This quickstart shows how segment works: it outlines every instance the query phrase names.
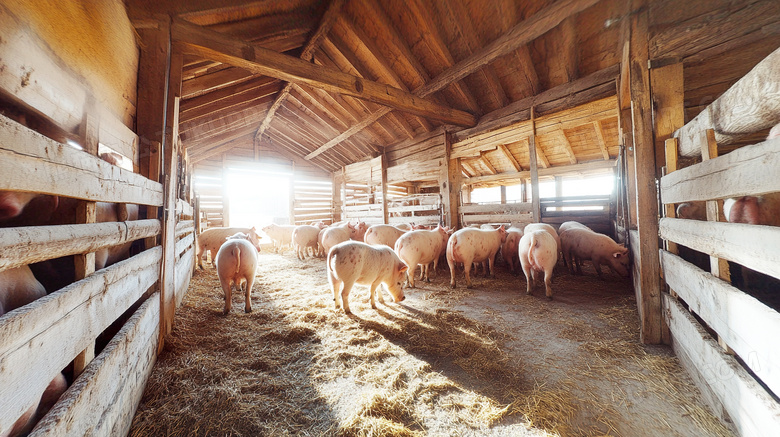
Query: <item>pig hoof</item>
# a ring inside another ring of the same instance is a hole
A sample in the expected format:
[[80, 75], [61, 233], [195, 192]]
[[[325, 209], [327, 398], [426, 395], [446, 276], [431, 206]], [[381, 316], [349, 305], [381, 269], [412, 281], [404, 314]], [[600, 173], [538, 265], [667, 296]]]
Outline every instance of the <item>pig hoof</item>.
[[472, 289], [473, 287], [474, 286], [470, 284], [465, 287], [468, 289]]
[[252, 309], [250, 308], [245, 308], [245, 313], [251, 313], [252, 311]]
[[456, 288], [456, 284], [452, 283], [450, 285], [452, 289], [455, 289]]

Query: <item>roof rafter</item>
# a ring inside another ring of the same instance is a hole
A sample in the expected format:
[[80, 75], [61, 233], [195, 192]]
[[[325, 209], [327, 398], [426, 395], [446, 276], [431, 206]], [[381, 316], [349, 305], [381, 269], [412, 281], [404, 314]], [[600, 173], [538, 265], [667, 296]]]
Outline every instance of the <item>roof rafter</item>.
[[508, 149], [506, 145], [502, 144], [498, 145], [498, 149], [506, 158], [515, 169], [515, 171], [522, 171], [522, 168], [516, 159], [511, 153], [509, 149]]
[[[421, 97], [426, 97], [447, 85], [471, 74], [483, 66], [537, 38], [556, 26], [567, 17], [575, 15], [598, 2], [598, 0], [560, 0], [518, 24], [503, 35], [485, 47], [444, 72], [431, 81], [415, 90], [414, 94]], [[305, 157], [308, 160], [343, 141], [377, 120], [390, 111], [390, 108], [385, 107], [354, 125], [349, 129]]]
[[337, 71], [317, 66], [297, 58], [285, 55], [214, 32], [199, 26], [190, 24], [180, 19], [174, 19], [171, 30], [174, 40], [184, 45], [187, 53], [193, 52], [202, 56], [235, 65], [257, 74], [262, 74], [294, 82], [302, 82], [333, 91], [371, 101], [447, 123], [463, 126], [472, 126], [476, 124], [476, 119], [472, 114], [443, 106], [415, 95], [410, 94], [396, 88], [363, 79]]
[[601, 120], [592, 122], [598, 142], [599, 147], [602, 153], [604, 160], [609, 160], [610, 156], [608, 151], [604, 137], [603, 126]]
[[[314, 52], [318, 49], [321, 43], [336, 21], [344, 3], [344, 0], [332, 0], [313, 36], [309, 39], [299, 58], [305, 61], [310, 61], [313, 57]], [[269, 110], [265, 118], [258, 128], [255, 138], [259, 140], [272, 121], [277, 110], [284, 102], [289, 94], [292, 86], [292, 82], [288, 82], [279, 94]]]

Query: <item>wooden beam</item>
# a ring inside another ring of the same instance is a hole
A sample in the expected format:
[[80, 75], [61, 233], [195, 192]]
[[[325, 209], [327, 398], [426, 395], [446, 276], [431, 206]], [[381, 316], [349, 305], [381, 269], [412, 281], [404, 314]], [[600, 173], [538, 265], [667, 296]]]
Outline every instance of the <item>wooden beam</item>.
[[501, 144], [502, 145], [498, 145], [498, 149], [506, 158], [517, 172], [523, 171], [522, 170], [521, 166], [509, 150], [505, 145]]
[[676, 63], [658, 68], [654, 68], [650, 70], [651, 87], [653, 91], [654, 123], [654, 133], [656, 153], [656, 162], [661, 163], [665, 158], [666, 140], [672, 137], [673, 133], [685, 124], [684, 80], [682, 63]]
[[577, 159], [575, 155], [574, 151], [568, 138], [565, 132], [562, 128], [559, 135], [561, 138], [561, 142], [563, 146], [565, 154], [568, 156], [569, 160], [572, 165], [577, 164]]
[[[560, 166], [556, 166], [544, 169], [539, 167], [538, 172], [538, 176], [550, 176], [572, 174], [584, 174], [600, 170], [612, 168], [615, 166], [616, 160], [607, 161], [599, 160], [574, 165]], [[526, 179], [531, 177], [530, 170], [522, 170], [524, 171], [499, 173], [495, 175], [481, 176], [471, 177], [463, 182], [470, 185], [507, 183], [511, 181]]]
[[[304, 47], [299, 58], [305, 61], [310, 61], [313, 57], [314, 52], [318, 49], [321, 43], [329, 32], [339, 15], [345, 0], [332, 0], [323, 16], [317, 29]], [[289, 81], [279, 94], [269, 110], [265, 118], [259, 127], [255, 136], [256, 139], [261, 138], [273, 119], [275, 114], [278, 109], [285, 101], [291, 90], [293, 84]]]
[[[414, 94], [421, 97], [426, 97], [454, 82], [458, 81], [471, 74], [500, 57], [537, 38], [556, 26], [565, 19], [576, 14], [598, 2], [598, 0], [560, 0], [520, 23], [503, 35], [481, 50], [447, 70], [428, 83], [414, 90]], [[333, 147], [368, 126], [392, 110], [386, 106], [360, 122], [345, 132], [314, 151], [307, 159], [312, 158], [323, 151]]]
[[645, 0], [637, 0], [633, 5], [642, 6], [642, 10], [631, 16], [630, 51], [630, 86], [635, 157], [637, 196], [637, 211], [639, 242], [639, 260], [634, 259], [634, 263], [639, 262], [640, 277], [636, 279], [638, 297], [637, 302], [640, 307], [641, 321], [640, 339], [647, 344], [659, 344], [662, 340], [662, 324], [660, 275], [658, 247], [658, 210], [656, 198], [656, 172], [649, 73], [648, 68], [648, 13]]
[[549, 161], [540, 145], [535, 140], [535, 160], [545, 169], [550, 168], [550, 164]]
[[468, 113], [443, 106], [395, 88], [315, 65], [305, 61], [285, 55], [188, 23], [183, 20], [175, 20], [172, 26], [172, 33], [174, 40], [184, 45], [187, 51], [212, 59], [238, 66], [254, 73], [275, 77], [289, 82], [304, 83], [331, 91], [363, 99], [443, 122], [463, 126], [472, 126], [476, 124], [475, 117]]
[[481, 152], [480, 155], [480, 159], [484, 166], [485, 165], [491, 173], [492, 174], [497, 174], [497, 172], [495, 168], [490, 162], [486, 155], [487, 152]]
[[[715, 140], [714, 132], [711, 128], [700, 134], [700, 139], [702, 158], [702, 162], [718, 157], [718, 146]], [[711, 273], [715, 276], [727, 282], [731, 282], [730, 276], [730, 272], [727, 260], [712, 256], [710, 257], [711, 269]], [[723, 222], [727, 221], [723, 214], [723, 200], [708, 200], [706, 203], [706, 215], [708, 221]]]
[[532, 191], [532, 206], [533, 222], [539, 223], [541, 218], [538, 175], [538, 165], [536, 157], [537, 150], [535, 134], [529, 137], [529, 156], [531, 168], [530, 172]]
[[443, 222], [445, 226], [455, 229], [460, 225], [459, 220], [459, 207], [460, 193], [462, 185], [462, 168], [460, 159], [450, 159], [450, 153], [452, 144], [450, 132], [443, 131], [444, 139], [445, 156], [441, 163], [441, 173], [439, 179], [439, 186], [443, 204], [444, 212]]
[[780, 82], [780, 49], [777, 49], [758, 64], [691, 121], [674, 133], [674, 137], [680, 139], [679, 150], [681, 155], [688, 157], [699, 156], [701, 151], [698, 145], [698, 134], [707, 129], [714, 129], [716, 143], [721, 146], [730, 144], [744, 135], [772, 127], [780, 121]]
[[386, 154], [381, 154], [381, 179], [382, 201], [382, 210], [383, 224], [388, 224], [389, 220], [388, 199], [387, 200], [388, 192], [388, 179], [387, 172], [388, 162]]
[[183, 98], [192, 98], [224, 88], [245, 81], [250, 80], [254, 77], [252, 73], [241, 68], [231, 67], [213, 73], [204, 75], [184, 82], [182, 86]]
[[610, 156], [608, 151], [604, 137], [603, 126], [601, 121], [593, 121], [592, 124], [594, 128], [595, 135], [596, 135], [599, 147], [602, 153], [604, 160], [609, 160]]

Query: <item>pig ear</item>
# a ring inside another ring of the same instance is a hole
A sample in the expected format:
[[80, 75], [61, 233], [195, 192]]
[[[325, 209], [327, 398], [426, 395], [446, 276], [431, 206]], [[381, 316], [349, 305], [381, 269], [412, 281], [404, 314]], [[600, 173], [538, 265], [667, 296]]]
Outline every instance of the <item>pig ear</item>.
[[623, 252], [615, 252], [614, 254], [613, 252], [613, 257], [616, 258], [620, 258], [620, 257], [625, 255], [625, 253]]
[[399, 269], [399, 273], [402, 273], [407, 271], [408, 270], [408, 266], [402, 263], [400, 263]]

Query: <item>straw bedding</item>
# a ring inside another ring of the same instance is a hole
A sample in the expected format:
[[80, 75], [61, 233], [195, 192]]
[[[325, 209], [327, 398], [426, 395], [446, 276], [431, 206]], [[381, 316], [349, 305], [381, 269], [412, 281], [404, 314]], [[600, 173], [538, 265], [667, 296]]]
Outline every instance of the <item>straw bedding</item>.
[[524, 280], [499, 270], [496, 279], [475, 278], [475, 289], [450, 289], [446, 268], [430, 283], [418, 282], [418, 289], [406, 289], [407, 300], [401, 305], [390, 303], [370, 309], [367, 287], [356, 286], [349, 297], [354, 316], [334, 310], [322, 260], [299, 261], [289, 252], [283, 255], [261, 253], [251, 314], [243, 313], [243, 295], [235, 292], [233, 313], [222, 316], [223, 295], [214, 269], [197, 272], [147, 386], [131, 429], [131, 436], [262, 436], [306, 435], [347, 436], [502, 435], [510, 436], [585, 435], [731, 435], [724, 427], [697, 402], [696, 391], [667, 348], [647, 348], [639, 344], [636, 307], [628, 281], [610, 275], [602, 282], [592, 273], [578, 278], [559, 271], [553, 282], [555, 301], [546, 301], [542, 288], [527, 297]]

